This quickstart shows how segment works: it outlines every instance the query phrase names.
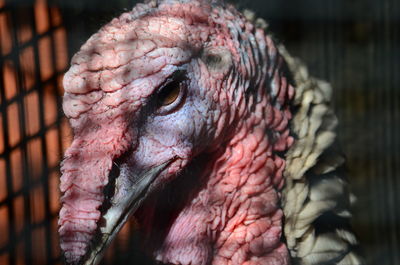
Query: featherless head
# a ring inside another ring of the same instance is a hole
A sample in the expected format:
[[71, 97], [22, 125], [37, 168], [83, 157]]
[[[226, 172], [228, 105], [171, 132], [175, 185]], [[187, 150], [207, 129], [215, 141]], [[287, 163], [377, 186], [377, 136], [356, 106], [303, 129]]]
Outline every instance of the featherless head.
[[159, 261], [170, 264], [289, 264], [289, 253], [282, 239], [282, 211], [279, 204], [281, 190], [284, 184], [282, 173], [285, 167], [284, 154], [293, 143], [288, 124], [292, 116], [290, 106], [295, 92], [284, 62], [271, 38], [232, 7], [215, 0], [151, 0], [137, 6], [104, 26], [87, 41], [72, 59], [71, 67], [64, 77], [65, 92], [63, 106], [74, 132], [74, 139], [62, 163], [61, 190], [63, 194], [59, 223], [61, 247], [69, 264], [95, 264], [100, 260], [104, 250], [131, 214], [135, 215], [141, 225], [150, 253]]

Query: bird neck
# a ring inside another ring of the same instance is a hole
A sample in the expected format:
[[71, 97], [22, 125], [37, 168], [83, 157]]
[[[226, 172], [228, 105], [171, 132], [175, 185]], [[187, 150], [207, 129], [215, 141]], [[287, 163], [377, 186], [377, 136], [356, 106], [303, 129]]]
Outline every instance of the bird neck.
[[[289, 257], [287, 249], [281, 239], [283, 213], [279, 205], [280, 197], [280, 190], [284, 183], [282, 173], [285, 166], [285, 161], [274, 153], [276, 146], [283, 143], [277, 142], [266, 135], [268, 125], [263, 117], [257, 118], [255, 114], [241, 124], [232, 139], [214, 155], [208, 164], [209, 168], [205, 177], [206, 183], [203, 187], [180, 212], [170, 228], [161, 247], [156, 253], [157, 259], [165, 263], [182, 264], [289, 264]], [[288, 142], [288, 135], [283, 139]]]

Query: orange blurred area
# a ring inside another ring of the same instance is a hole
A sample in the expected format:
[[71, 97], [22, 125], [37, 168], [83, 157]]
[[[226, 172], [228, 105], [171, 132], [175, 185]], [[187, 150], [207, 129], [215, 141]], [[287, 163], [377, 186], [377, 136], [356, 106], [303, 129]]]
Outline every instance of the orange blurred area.
[[34, 7], [35, 15], [36, 29], [37, 33], [42, 34], [48, 31], [50, 27], [48, 10], [48, 7], [45, 0], [37, 0], [35, 3]]
[[26, 128], [26, 134], [29, 136], [36, 134], [40, 130], [39, 111], [40, 104], [39, 103], [39, 96], [37, 91], [32, 91], [34, 92], [28, 94], [24, 98], [25, 119], [24, 124]]
[[9, 15], [6, 13], [0, 13], [0, 42], [1, 50], [2, 54], [6, 54], [10, 52], [12, 47], [11, 27], [9, 19]]
[[[21, 44], [25, 43], [32, 39], [34, 33], [32, 27], [28, 24], [24, 24], [19, 24], [17, 27], [16, 33], [18, 41]], [[17, 14], [18, 18], [24, 19], [28, 19], [32, 16], [26, 8], [22, 8], [24, 9], [17, 10]]]
[[31, 203], [30, 208], [31, 206], [31, 219], [32, 223], [39, 223], [45, 219], [45, 210], [44, 205], [45, 207], [45, 202], [43, 186], [39, 186], [35, 187], [30, 190], [31, 198]]
[[27, 47], [20, 52], [20, 66], [22, 74], [21, 80], [22, 79], [24, 83], [24, 85], [23, 83], [24, 89], [29, 90], [35, 85], [35, 73], [34, 54], [35, 56], [33, 47]]
[[56, 215], [58, 214], [59, 208], [59, 200], [60, 196], [58, 188], [59, 182], [59, 178], [60, 176], [58, 172], [54, 172], [50, 174], [49, 179], [49, 191], [50, 209], [50, 213]]
[[[0, 159], [0, 201], [4, 201], [7, 197], [8, 194], [7, 187], [6, 172], [5, 160], [4, 159]], [[4, 213], [2, 215], [0, 212], [0, 220], [4, 219], [2, 217]], [[0, 231], [4, 231], [6, 230], [2, 230]]]
[[57, 218], [59, 207], [59, 163], [65, 150], [70, 144], [71, 134], [68, 124], [62, 118], [60, 101], [63, 91], [60, 81], [68, 65], [67, 38], [60, 11], [55, 6], [49, 7], [46, 0], [37, 0], [31, 5], [25, 5], [21, 8], [9, 5], [10, 1], [0, 0], [0, 196], [0, 265], [15, 264], [60, 264], [60, 254], [57, 230]]
[[44, 37], [39, 40], [39, 51], [40, 71], [40, 75], [42, 80], [44, 81], [50, 78], [54, 73], [55, 69], [53, 68], [52, 61], [55, 58], [52, 58], [52, 41], [50, 37]]
[[67, 48], [65, 44], [67, 41], [66, 32], [64, 28], [57, 28], [54, 33], [55, 50], [56, 62], [55, 60], [56, 66], [56, 70], [61, 71], [67, 67], [68, 61], [68, 55]]
[[[3, 122], [3, 117], [0, 113], [0, 139], [5, 139], [4, 138]], [[0, 142], [0, 153], [3, 153], [4, 151], [5, 146], [4, 145], [4, 141], [2, 140]], [[0, 103], [1, 105], [1, 101]], [[1, 170], [1, 166], [0, 168]]]
[[[3, 231], [8, 231], [9, 226], [8, 219], [8, 212], [6, 207], [1, 207], [0, 210], [0, 230]], [[0, 237], [0, 248], [5, 246], [8, 243], [9, 239], [7, 234], [6, 233]], [[0, 264], [4, 264], [2, 263], [0, 263]]]
[[6, 88], [5, 91], [5, 99], [7, 100], [11, 99], [17, 95], [17, 76], [16, 71], [14, 65], [10, 60], [6, 60], [3, 64], [2, 67], [2, 71], [4, 87]]
[[9, 105], [7, 109], [7, 116], [8, 124], [7, 122], [8, 139], [4, 140], [8, 140], [8, 144], [11, 146], [15, 146], [16, 144], [20, 142], [21, 138], [20, 131], [20, 125], [18, 121], [19, 115], [19, 107], [17, 103], [12, 103], [14, 104]]
[[11, 173], [13, 185], [13, 191], [14, 193], [19, 192], [22, 190], [23, 186], [23, 175], [22, 154], [22, 150], [18, 149], [17, 149], [13, 151], [12, 150], [10, 157], [10, 161], [9, 168], [11, 168]]
[[16, 233], [19, 234], [23, 233], [23, 231], [25, 223], [25, 219], [27, 218], [26, 213], [24, 202], [25, 200], [24, 196], [20, 195], [13, 200], [14, 204], [14, 209], [13, 207], [14, 213], [14, 222]]

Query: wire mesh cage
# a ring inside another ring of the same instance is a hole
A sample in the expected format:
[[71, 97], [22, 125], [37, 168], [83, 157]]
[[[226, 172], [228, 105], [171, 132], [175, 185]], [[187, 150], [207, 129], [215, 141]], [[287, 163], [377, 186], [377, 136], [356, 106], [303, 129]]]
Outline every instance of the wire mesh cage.
[[62, 23], [60, 12], [57, 8], [48, 6], [45, 1], [37, 1], [31, 4], [19, 5], [2, 0], [0, 4], [0, 102], [1, 106], [0, 121], [0, 208], [0, 264], [50, 264], [60, 260], [60, 251], [52, 246], [57, 245], [57, 218], [59, 194], [58, 189], [59, 169], [58, 165], [68, 141], [69, 132], [61, 113], [61, 79], [68, 63], [65, 28]]
[[[253, 9], [270, 23], [272, 30], [293, 53], [305, 60], [313, 74], [330, 81], [335, 89], [335, 105], [341, 122], [340, 129], [341, 140], [344, 151], [348, 156], [348, 166], [354, 190], [360, 201], [355, 209], [354, 228], [359, 235], [366, 259], [371, 264], [399, 264], [400, 213], [398, 209], [400, 184], [399, 127], [400, 121], [399, 34], [400, 8], [396, 0], [373, 1], [294, 1], [234, 1], [239, 7]], [[131, 8], [137, 1], [122, 0], [116, 1], [18, 0], [0, 0], [0, 264], [62, 264], [57, 231], [57, 219], [59, 208], [59, 163], [71, 140], [71, 131], [62, 112], [62, 78], [71, 57], [85, 40], [101, 26], [123, 11]], [[138, 239], [134, 235], [135, 225], [133, 221], [125, 226], [114, 245], [106, 255], [105, 264], [126, 264], [131, 261], [140, 260], [138, 264], [150, 264], [135, 247]]]

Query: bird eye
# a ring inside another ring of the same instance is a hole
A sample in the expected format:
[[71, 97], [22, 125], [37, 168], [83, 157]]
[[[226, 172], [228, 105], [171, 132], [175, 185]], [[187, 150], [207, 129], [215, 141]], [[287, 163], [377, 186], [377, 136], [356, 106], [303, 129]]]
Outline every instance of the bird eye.
[[185, 80], [180, 77], [175, 78], [160, 90], [157, 96], [158, 114], [167, 114], [171, 112], [181, 105], [181, 103], [185, 95], [186, 85]]
[[181, 88], [181, 84], [176, 82], [172, 82], [169, 84], [161, 90], [161, 91], [158, 98], [159, 102], [159, 106], [167, 106], [175, 102], [178, 97], [180, 93]]

